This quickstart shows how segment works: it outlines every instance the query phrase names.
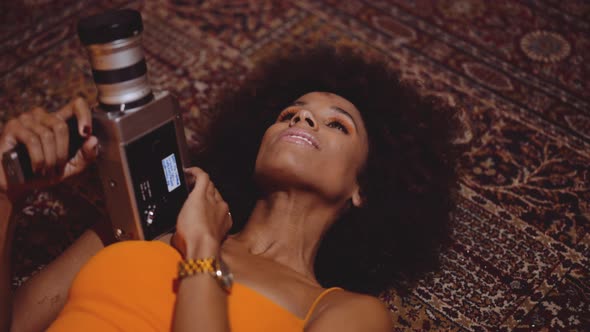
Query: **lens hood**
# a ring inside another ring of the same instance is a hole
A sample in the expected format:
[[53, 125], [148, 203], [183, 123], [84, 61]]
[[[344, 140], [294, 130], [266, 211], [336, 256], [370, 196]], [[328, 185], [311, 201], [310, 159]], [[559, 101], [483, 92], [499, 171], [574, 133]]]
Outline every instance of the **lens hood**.
[[104, 44], [118, 40], [132, 37], [141, 33], [143, 29], [141, 15], [138, 11], [131, 9], [122, 9], [120, 10], [112, 10], [88, 17], [80, 20], [77, 27], [80, 40], [83, 45]]

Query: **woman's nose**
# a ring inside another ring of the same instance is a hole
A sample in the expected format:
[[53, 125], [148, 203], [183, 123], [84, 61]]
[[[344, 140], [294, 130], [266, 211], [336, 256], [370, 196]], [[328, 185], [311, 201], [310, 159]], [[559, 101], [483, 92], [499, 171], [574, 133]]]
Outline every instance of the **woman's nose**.
[[301, 122], [308, 125], [310, 127], [314, 129], [318, 128], [317, 127], [317, 123], [311, 112], [307, 110], [300, 110], [291, 118], [290, 127], [294, 126], [298, 123]]

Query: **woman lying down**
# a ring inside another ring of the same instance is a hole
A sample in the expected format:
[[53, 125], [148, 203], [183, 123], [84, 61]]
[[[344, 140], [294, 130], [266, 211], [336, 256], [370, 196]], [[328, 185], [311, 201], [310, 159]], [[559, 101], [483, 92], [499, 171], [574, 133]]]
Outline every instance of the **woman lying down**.
[[[375, 296], [393, 286], [407, 285], [436, 264], [438, 253], [448, 239], [448, 224], [456, 178], [455, 165], [456, 148], [451, 141], [457, 131], [453, 111], [417, 94], [383, 63], [366, 61], [347, 50], [338, 52], [324, 48], [272, 59], [253, 71], [237, 90], [229, 91], [220, 98], [201, 153], [195, 157], [197, 167], [185, 170], [196, 183], [177, 218], [176, 232], [154, 241], [125, 241], [116, 243], [101, 224], [86, 231], [63, 254], [14, 292], [10, 293], [10, 255], [14, 225], [8, 222], [13, 203], [31, 188], [7, 188], [4, 170], [0, 169], [1, 323], [14, 331], [235, 331], [391, 331], [393, 324], [388, 310]], [[83, 99], [76, 99], [58, 111], [50, 112], [37, 108], [7, 122], [0, 136], [0, 153], [10, 150], [19, 142], [26, 144], [35, 170], [42, 179], [33, 188], [55, 184], [84, 170], [97, 156], [97, 139], [92, 134], [91, 112]], [[75, 157], [67, 161], [68, 139], [64, 121], [75, 115], [79, 121], [79, 133], [87, 139]], [[46, 297], [56, 301], [39, 301]]]

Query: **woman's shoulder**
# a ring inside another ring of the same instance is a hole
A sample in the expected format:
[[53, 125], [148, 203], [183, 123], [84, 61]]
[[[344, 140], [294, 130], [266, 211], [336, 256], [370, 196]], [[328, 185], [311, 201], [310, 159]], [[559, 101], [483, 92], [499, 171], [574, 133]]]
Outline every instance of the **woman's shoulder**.
[[360, 330], [383, 331], [391, 331], [392, 323], [390, 312], [382, 301], [375, 297], [345, 290], [330, 292], [329, 296], [325, 296], [321, 304], [310, 318], [306, 326], [306, 331], [322, 331], [327, 328], [342, 331], [356, 331]]
[[366, 308], [376, 310], [389, 312], [384, 303], [376, 297], [342, 289], [338, 291], [331, 292], [330, 297], [326, 296], [325, 302], [325, 307], [323, 311], [334, 310], [342, 310]]

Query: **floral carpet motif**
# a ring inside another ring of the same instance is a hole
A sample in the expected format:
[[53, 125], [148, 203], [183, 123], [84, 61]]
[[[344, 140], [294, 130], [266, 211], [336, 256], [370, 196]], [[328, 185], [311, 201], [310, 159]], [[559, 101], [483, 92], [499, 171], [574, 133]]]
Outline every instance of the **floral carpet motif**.
[[[75, 35], [77, 18], [110, 8], [131, 7], [141, 9], [145, 24], [144, 43], [152, 87], [173, 91], [183, 108], [191, 148], [198, 148], [200, 131], [210, 115], [210, 103], [225, 84], [237, 81], [263, 57], [291, 45], [308, 45], [319, 42], [351, 46], [386, 57], [403, 78], [414, 82], [426, 93], [437, 95], [466, 111], [472, 144], [461, 160], [461, 189], [454, 218], [453, 245], [442, 257], [442, 269], [428, 274], [409, 294], [403, 296], [390, 289], [380, 297], [388, 305], [397, 330], [467, 331], [550, 330], [590, 331], [590, 85], [590, 6], [587, 1], [525, 0], [504, 1], [458, 0], [428, 1], [370, 0], [266, 0], [248, 1], [226, 0], [155, 0], [145, 1], [113, 0], [33, 0], [0, 3], [0, 130], [7, 119], [38, 105], [54, 110], [78, 94], [94, 100], [96, 95], [87, 58]], [[15, 288], [53, 258], [104, 212], [102, 194], [94, 168], [84, 175], [52, 189], [31, 194], [13, 218], [18, 224], [14, 252]]]

